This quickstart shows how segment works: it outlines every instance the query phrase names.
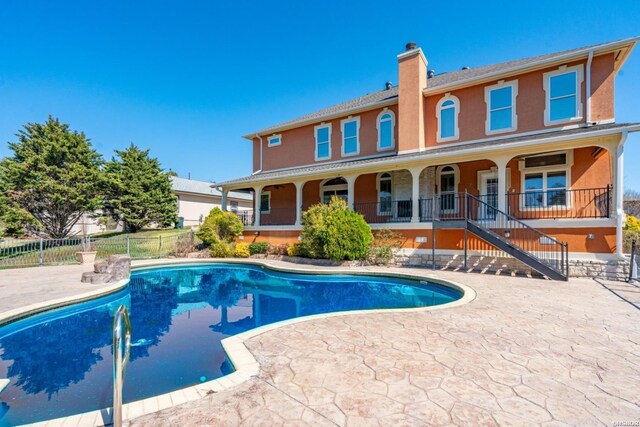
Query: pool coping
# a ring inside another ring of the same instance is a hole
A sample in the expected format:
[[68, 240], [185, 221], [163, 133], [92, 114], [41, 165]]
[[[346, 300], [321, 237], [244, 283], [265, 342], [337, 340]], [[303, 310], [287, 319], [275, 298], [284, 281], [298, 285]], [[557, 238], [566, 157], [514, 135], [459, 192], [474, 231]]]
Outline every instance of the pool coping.
[[[275, 271], [287, 273], [332, 275], [339, 274], [387, 277], [398, 277], [415, 280], [424, 280], [462, 292], [462, 297], [455, 301], [439, 305], [427, 307], [377, 309], [344, 311], [318, 314], [289, 319], [258, 327], [221, 340], [222, 347], [236, 370], [225, 376], [181, 389], [132, 402], [123, 405], [123, 420], [128, 420], [203, 398], [209, 395], [234, 387], [258, 375], [260, 368], [259, 363], [244, 343], [254, 337], [285, 326], [313, 320], [339, 316], [384, 313], [400, 313], [423, 312], [452, 308], [467, 304], [475, 299], [477, 295], [474, 289], [464, 284], [439, 278], [432, 274], [419, 275], [395, 271], [389, 272], [369, 270], [365, 267], [323, 267], [319, 272], [308, 269], [314, 265], [305, 264], [306, 268], [286, 267], [275, 265], [267, 259], [242, 258], [244, 259], [207, 258], [205, 259], [166, 259], [137, 263], [131, 267], [132, 272], [170, 266], [222, 264], [246, 264], [263, 267]], [[0, 327], [4, 324], [46, 311], [94, 299], [111, 294], [126, 287], [130, 279], [124, 279], [104, 288], [74, 296], [62, 298], [35, 304], [5, 312], [0, 318]], [[106, 408], [39, 422], [27, 425], [40, 427], [71, 426], [103, 426], [112, 422], [112, 408]]]

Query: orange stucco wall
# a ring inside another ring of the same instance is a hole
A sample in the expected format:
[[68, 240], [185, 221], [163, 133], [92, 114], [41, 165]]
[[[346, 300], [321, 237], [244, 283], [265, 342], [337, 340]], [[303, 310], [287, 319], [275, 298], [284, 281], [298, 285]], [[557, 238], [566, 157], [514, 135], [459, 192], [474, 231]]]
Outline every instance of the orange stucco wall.
[[600, 121], [614, 118], [614, 83], [615, 79], [614, 62], [614, 53], [593, 57], [591, 71], [592, 75], [591, 80], [591, 90], [592, 94], [591, 103], [591, 121]]
[[271, 195], [270, 197], [271, 209], [270, 213], [263, 212], [261, 215], [261, 225], [284, 224], [295, 224], [295, 210], [296, 190], [294, 184], [285, 184], [283, 185], [264, 187], [263, 192], [269, 191]]
[[[349, 160], [356, 158], [395, 152], [397, 147], [393, 150], [377, 151], [378, 132], [377, 127], [377, 117], [383, 109], [379, 108], [362, 113], [354, 114], [353, 117], [360, 117], [359, 141], [360, 151], [357, 156], [342, 156], [342, 137], [341, 120], [347, 118], [347, 116], [323, 122], [331, 125], [331, 158], [315, 162], [315, 128], [319, 123], [304, 126], [282, 132], [282, 141], [280, 145], [268, 148], [268, 135], [263, 135], [262, 147], [263, 151], [263, 171], [340, 160], [344, 159]], [[259, 152], [260, 144], [257, 137], [254, 141], [254, 172], [259, 165]], [[397, 104], [386, 107], [393, 112], [397, 119]], [[394, 141], [398, 140], [397, 124], [394, 128]]]

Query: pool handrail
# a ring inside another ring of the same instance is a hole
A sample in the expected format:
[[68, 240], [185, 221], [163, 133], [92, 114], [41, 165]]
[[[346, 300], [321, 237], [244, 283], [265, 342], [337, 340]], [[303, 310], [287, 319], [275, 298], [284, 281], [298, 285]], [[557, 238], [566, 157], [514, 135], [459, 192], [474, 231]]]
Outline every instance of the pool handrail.
[[131, 325], [128, 311], [125, 305], [121, 305], [114, 314], [113, 325], [113, 357], [114, 361], [113, 372], [114, 387], [113, 392], [113, 405], [112, 422], [114, 427], [122, 427], [122, 396], [125, 370], [129, 360], [131, 343]]

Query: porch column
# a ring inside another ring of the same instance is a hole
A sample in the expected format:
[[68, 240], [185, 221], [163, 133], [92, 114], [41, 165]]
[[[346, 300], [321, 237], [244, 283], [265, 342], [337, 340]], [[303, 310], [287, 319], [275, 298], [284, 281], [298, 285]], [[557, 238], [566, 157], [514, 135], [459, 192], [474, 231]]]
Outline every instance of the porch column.
[[357, 179], [358, 175], [352, 175], [348, 176], [344, 176], [344, 178], [347, 182], [348, 197], [347, 204], [348, 202], [348, 207], [353, 210], [354, 209], [355, 191], [355, 180]]
[[511, 158], [502, 157], [498, 158], [492, 159], [497, 167], [498, 189], [498, 195], [497, 199], [498, 206], [498, 210], [506, 213], [507, 211], [506, 201], [507, 195], [506, 197], [507, 188], [506, 190], [507, 178], [507, 164]]
[[420, 221], [419, 191], [419, 178], [422, 171], [424, 167], [417, 167], [415, 168], [410, 168], [409, 170], [412, 176], [412, 203], [411, 201], [412, 210], [411, 223], [419, 223]]
[[305, 182], [295, 182], [294, 184], [296, 188], [296, 213], [295, 226], [301, 226], [302, 208], [303, 199], [302, 201], [303, 189]]
[[613, 193], [615, 210], [616, 226], [616, 255], [620, 258], [625, 258], [623, 251], [623, 235], [622, 231], [624, 218], [624, 203], [623, 199], [624, 195], [623, 171], [624, 161], [624, 144], [627, 138], [627, 132], [623, 132], [615, 149], [611, 154], [614, 154], [613, 167]]
[[222, 211], [227, 211], [227, 201], [228, 193], [229, 191], [225, 189], [222, 189], [221, 203], [221, 207]]
[[261, 222], [261, 200], [262, 186], [258, 186], [260, 187], [254, 187], [254, 206], [255, 204], [254, 213], [254, 226], [260, 227], [259, 226], [261, 225], [260, 220]]

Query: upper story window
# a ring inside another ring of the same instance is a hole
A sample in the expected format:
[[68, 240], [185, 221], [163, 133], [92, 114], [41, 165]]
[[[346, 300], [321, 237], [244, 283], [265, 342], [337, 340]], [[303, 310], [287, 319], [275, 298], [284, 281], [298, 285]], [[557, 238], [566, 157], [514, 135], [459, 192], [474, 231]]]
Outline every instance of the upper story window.
[[460, 110], [460, 106], [459, 99], [448, 92], [438, 103], [436, 109], [436, 113], [438, 125], [437, 134], [437, 142], [443, 142], [455, 140], [459, 139], [458, 117]]
[[268, 137], [268, 147], [270, 147], [277, 146], [281, 144], [281, 135], [279, 134], [277, 135], [275, 135]]
[[346, 156], [355, 155], [359, 154], [359, 133], [360, 121], [359, 117], [353, 118], [350, 117], [341, 121], [342, 131], [342, 156]]
[[315, 160], [323, 160], [331, 158], [331, 146], [330, 142], [331, 138], [331, 124], [322, 124], [315, 127], [315, 139], [316, 143], [315, 156]]
[[491, 86], [485, 88], [485, 100], [487, 107], [487, 115], [485, 125], [487, 134], [493, 134], [514, 131], [517, 129], [516, 100], [518, 89], [517, 81], [505, 82], [501, 80], [498, 84]]
[[583, 79], [583, 69], [582, 65], [578, 65], [571, 67], [562, 66], [556, 71], [548, 72], [544, 74], [544, 89], [546, 93], [545, 116], [545, 125], [547, 126], [559, 123], [563, 123], [582, 120], [581, 86]]
[[395, 116], [393, 112], [385, 108], [378, 116], [377, 122], [378, 136], [378, 140], [377, 147], [378, 151], [389, 150], [395, 148], [394, 134]]

